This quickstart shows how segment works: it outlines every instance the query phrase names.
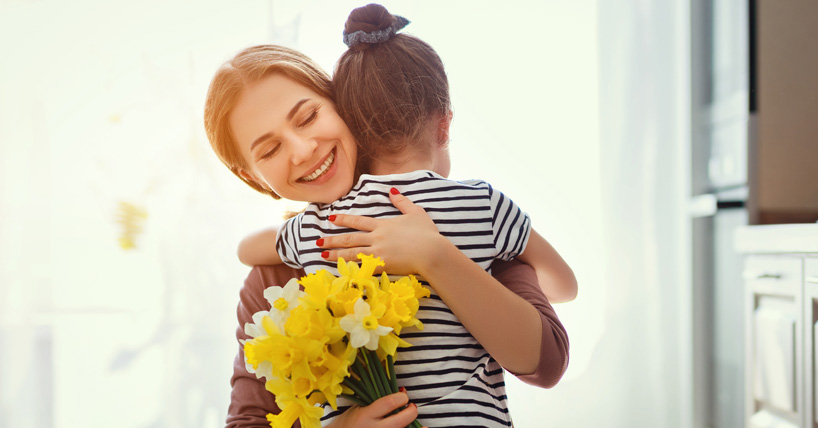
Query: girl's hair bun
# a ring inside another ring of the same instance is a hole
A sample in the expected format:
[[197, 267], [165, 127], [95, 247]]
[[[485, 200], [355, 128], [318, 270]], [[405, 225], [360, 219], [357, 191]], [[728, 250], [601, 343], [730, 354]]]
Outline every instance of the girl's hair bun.
[[386, 8], [378, 4], [371, 4], [354, 9], [350, 14], [346, 22], [343, 34], [343, 40], [346, 45], [351, 48], [357, 45], [356, 50], [365, 48], [372, 44], [376, 44], [385, 42], [391, 39], [395, 34], [409, 23], [408, 20], [400, 16], [390, 14]]
[[385, 29], [393, 25], [396, 19], [384, 6], [375, 3], [354, 9], [350, 14], [345, 24], [344, 33], [350, 34], [358, 31], [362, 31], [368, 33], [379, 30]]

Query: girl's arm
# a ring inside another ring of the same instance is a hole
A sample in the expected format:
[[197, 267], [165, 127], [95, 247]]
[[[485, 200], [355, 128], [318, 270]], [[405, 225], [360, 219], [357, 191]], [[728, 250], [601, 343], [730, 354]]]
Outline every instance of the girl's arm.
[[447, 239], [439, 233], [437, 227], [421, 207], [414, 204], [402, 195], [389, 195], [393, 203], [404, 215], [387, 219], [383, 219], [346, 215], [336, 215], [335, 224], [367, 232], [325, 237], [322, 247], [330, 250], [328, 260], [335, 260], [339, 257], [354, 261], [359, 252], [376, 255], [387, 261], [387, 271], [394, 274], [419, 274], [432, 285], [462, 323], [496, 360], [509, 371], [520, 374], [534, 373], [541, 359], [542, 324], [539, 311], [523, 298], [504, 286], [460, 251]]
[[577, 283], [574, 273], [570, 267], [547, 241], [532, 228], [527, 245], [523, 253], [517, 258], [535, 269], [540, 286], [551, 303], [559, 303], [568, 302], [576, 298], [577, 292]]
[[276, 238], [279, 228], [277, 226], [251, 233], [240, 241], [237, 251], [239, 260], [244, 264], [249, 266], [264, 265], [274, 265], [283, 263], [276, 249]]

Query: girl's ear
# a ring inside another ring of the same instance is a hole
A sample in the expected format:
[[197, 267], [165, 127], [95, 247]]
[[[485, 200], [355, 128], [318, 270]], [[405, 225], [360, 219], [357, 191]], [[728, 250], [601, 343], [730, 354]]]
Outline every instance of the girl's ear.
[[445, 115], [441, 115], [438, 125], [438, 131], [437, 140], [439, 144], [448, 144], [449, 140], [449, 133], [451, 122], [453, 117], [453, 113], [450, 109]]

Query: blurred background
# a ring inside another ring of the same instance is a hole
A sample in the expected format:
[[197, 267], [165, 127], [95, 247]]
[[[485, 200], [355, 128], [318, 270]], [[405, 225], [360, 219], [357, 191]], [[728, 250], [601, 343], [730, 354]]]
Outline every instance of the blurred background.
[[[229, 397], [238, 292], [249, 269], [238, 262], [234, 248], [245, 233], [280, 221], [283, 211], [300, 209], [302, 204], [265, 198], [236, 179], [213, 155], [203, 130], [203, 103], [209, 80], [218, 66], [241, 48], [260, 43], [284, 44], [308, 54], [329, 71], [345, 48], [340, 33], [348, 13], [365, 2], [342, 0], [173, 0], [129, 2], [114, 0], [0, 0], [0, 428], [126, 427], [223, 427]], [[530, 213], [534, 227], [560, 251], [579, 277], [578, 299], [555, 307], [569, 333], [572, 354], [568, 371], [555, 389], [536, 389], [507, 376], [511, 410], [516, 427], [705, 427], [713, 417], [713, 387], [703, 380], [711, 337], [694, 335], [709, 310], [694, 277], [695, 232], [690, 198], [713, 189], [706, 177], [711, 146], [697, 147], [697, 103], [711, 103], [710, 63], [700, 64], [697, 58], [714, 58], [716, 3], [728, 4], [726, 15], [746, 24], [747, 1], [626, 0], [460, 1], [383, 1], [389, 10], [413, 21], [405, 30], [429, 42], [444, 60], [451, 84], [454, 114], [451, 135], [452, 179], [484, 178]], [[746, 75], [746, 39], [727, 36], [725, 64]], [[738, 120], [745, 125], [751, 120], [746, 100], [749, 85], [740, 81], [727, 93], [745, 92]]]

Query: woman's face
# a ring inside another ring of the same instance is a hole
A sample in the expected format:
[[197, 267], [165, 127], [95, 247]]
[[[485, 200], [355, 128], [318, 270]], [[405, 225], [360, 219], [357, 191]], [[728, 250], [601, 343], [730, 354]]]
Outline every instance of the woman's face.
[[280, 74], [273, 74], [245, 88], [229, 117], [229, 124], [241, 152], [249, 167], [249, 171], [240, 171], [241, 176], [270, 188], [281, 197], [292, 200], [325, 203], [333, 202], [349, 192], [353, 184], [357, 147], [349, 129], [337, 113], [332, 101]]

